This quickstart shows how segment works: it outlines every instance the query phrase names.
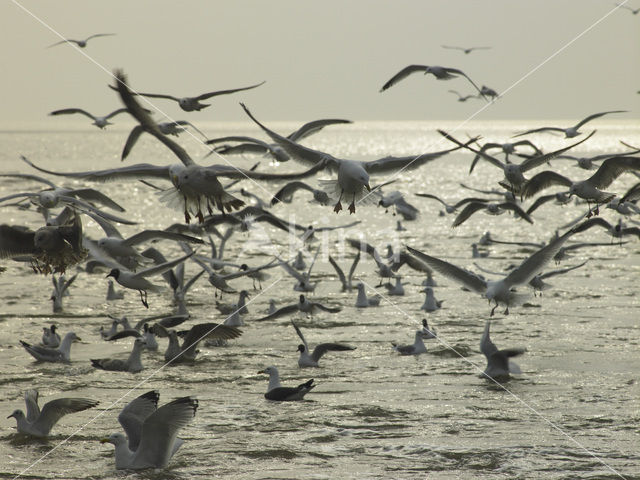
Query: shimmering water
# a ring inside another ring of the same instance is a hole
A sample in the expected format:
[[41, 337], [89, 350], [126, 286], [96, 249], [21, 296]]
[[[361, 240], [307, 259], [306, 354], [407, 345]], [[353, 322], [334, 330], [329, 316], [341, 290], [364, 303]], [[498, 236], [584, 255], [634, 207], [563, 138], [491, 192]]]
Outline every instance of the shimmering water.
[[[342, 313], [294, 317], [311, 344], [334, 340], [357, 346], [356, 351], [327, 353], [318, 369], [298, 369], [296, 348], [299, 341], [287, 318], [257, 323], [273, 297], [279, 306], [295, 302], [294, 280], [275, 268], [261, 291], [253, 291], [242, 337], [221, 348], [202, 347], [196, 364], [163, 368], [163, 353], [144, 353], [145, 370], [137, 375], [93, 370], [88, 359], [127, 354], [133, 342], [105, 343], [96, 332], [110, 314], [133, 318], [173, 311], [170, 291], [150, 295], [150, 310], [144, 309], [136, 292], [126, 292], [124, 300], [107, 302], [105, 274], [78, 274], [62, 314], [52, 315], [50, 276], [35, 275], [27, 265], [4, 260], [7, 271], [0, 276], [2, 307], [0, 314], [0, 404], [5, 416], [24, 405], [22, 395], [26, 388], [38, 387], [42, 402], [67, 395], [100, 399], [100, 407], [63, 418], [46, 442], [17, 436], [13, 419], [0, 420], [0, 477], [59, 478], [121, 478], [126, 475], [115, 470], [112, 445], [101, 445], [98, 439], [120, 428], [116, 418], [123, 402], [153, 388], [161, 391], [161, 404], [177, 396], [196, 395], [201, 403], [195, 419], [180, 435], [187, 441], [166, 470], [130, 474], [142, 478], [618, 478], [640, 478], [639, 299], [640, 250], [637, 237], [625, 244], [578, 249], [562, 266], [589, 261], [583, 268], [549, 280], [555, 287], [505, 315], [497, 311], [491, 335], [498, 347], [526, 347], [528, 352], [517, 360], [523, 372], [501, 387], [478, 378], [486, 363], [478, 344], [490, 309], [486, 302], [439, 275], [435, 291], [444, 308], [427, 316], [441, 338], [427, 343], [429, 353], [415, 358], [396, 355], [390, 342], [410, 343], [423, 317], [422, 276], [403, 267], [406, 296], [383, 299], [379, 308], [354, 309], [355, 291], [344, 293], [326, 256], [329, 252], [347, 269], [355, 253], [342, 240], [360, 235], [383, 251], [388, 243], [409, 245], [469, 269], [475, 261], [496, 272], [522, 260], [531, 250], [503, 245], [491, 245], [489, 258], [471, 259], [471, 245], [488, 229], [496, 239], [543, 242], [560, 226], [586, 212], [586, 205], [544, 206], [533, 214], [533, 226], [506, 215], [492, 217], [479, 212], [455, 230], [450, 228], [453, 216], [438, 216], [439, 204], [413, 196], [414, 192], [432, 192], [451, 202], [470, 195], [458, 182], [481, 188], [495, 187], [502, 173], [483, 162], [468, 176], [469, 154], [455, 154], [403, 175], [385, 191], [399, 190], [422, 212], [416, 222], [404, 222], [407, 232], [395, 232], [396, 217], [380, 208], [363, 207], [353, 216], [308, 202], [308, 195], [298, 194], [296, 204], [274, 206], [273, 213], [306, 225], [337, 225], [358, 219], [363, 222], [346, 233], [338, 230], [311, 248], [322, 248], [312, 279], [319, 282], [312, 300], [343, 307]], [[117, 167], [126, 130], [109, 130], [0, 132], [2, 172], [34, 173], [18, 159], [21, 153], [44, 167], [64, 171]], [[401, 123], [366, 123], [326, 129], [305, 143], [343, 158], [370, 159], [387, 155], [410, 155], [449, 147], [433, 129], [454, 128], [455, 124]], [[183, 219], [181, 213], [167, 208], [148, 187], [136, 182], [95, 185], [127, 208], [126, 215], [142, 225], [120, 228], [125, 236], [145, 228], [164, 228]], [[268, 261], [275, 252], [290, 257], [288, 233], [260, 225], [248, 233], [236, 232], [227, 246], [225, 259], [257, 265]], [[73, 347], [71, 365], [38, 364], [19, 346], [18, 339], [39, 342], [42, 326], [56, 323], [62, 333], [73, 330], [83, 339]], [[575, 151], [587, 155], [620, 150], [619, 140], [640, 144], [638, 124], [601, 122], [597, 135]], [[297, 384], [314, 377], [318, 386], [301, 402], [282, 404], [264, 400], [267, 376], [256, 373], [272, 364], [279, 368], [284, 384]], [[187, 296], [193, 323], [225, 320], [214, 308], [213, 288], [202, 277]], [[481, 134], [486, 141], [507, 141], [511, 134], [536, 124], [474, 123], [457, 132], [458, 137]], [[155, 139], [142, 137], [129, 162], [172, 163], [176, 160]], [[36, 211], [1, 207], [0, 222], [40, 227], [42, 221]], [[364, 257], [355, 273], [371, 293], [379, 283], [372, 260]], [[0, 195], [42, 188], [32, 181], [0, 178]], [[246, 125], [201, 125], [210, 137], [233, 133], [256, 134]], [[553, 168], [575, 179], [591, 175], [567, 161], [553, 161]], [[561, 137], [539, 136], [536, 141], [546, 152], [568, 144]], [[280, 185], [243, 183], [245, 187], [264, 199]], [[605, 232], [593, 229], [574, 241], [612, 242]], [[608, 189], [622, 193], [638, 179], [626, 174]], [[302, 169], [292, 162], [275, 167], [261, 157], [262, 170], [292, 171]], [[184, 136], [180, 140], [197, 159], [205, 150]], [[103, 234], [94, 222], [84, 221], [87, 235], [97, 240]], [[169, 258], [180, 254], [174, 245], [164, 242], [156, 244]], [[236, 289], [251, 288], [251, 279], [231, 281]], [[604, 208], [601, 215], [613, 224], [618, 216]], [[286, 133], [295, 125], [267, 124]], [[197, 265], [187, 263], [187, 277], [198, 273]], [[236, 162], [245, 168], [257, 160], [247, 157]], [[78, 185], [56, 177], [57, 184]], [[371, 184], [388, 180], [380, 175]]]

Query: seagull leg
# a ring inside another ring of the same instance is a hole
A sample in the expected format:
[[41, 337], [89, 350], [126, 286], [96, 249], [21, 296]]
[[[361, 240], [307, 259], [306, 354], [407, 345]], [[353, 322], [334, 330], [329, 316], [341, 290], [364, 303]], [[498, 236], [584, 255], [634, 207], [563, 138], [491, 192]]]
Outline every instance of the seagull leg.
[[504, 310], [504, 315], [509, 315], [509, 308], [507, 305], [505, 312]]
[[492, 309], [490, 315], [491, 316], [493, 316], [496, 309], [497, 309], [498, 305], [498, 303], [496, 299], [496, 303], [495, 305]]
[[142, 290], [139, 290], [141, 301], [144, 306], [148, 309], [149, 307], [147, 300], [147, 292]]
[[356, 210], [355, 203], [355, 193], [354, 193], [351, 204], [349, 205], [348, 209], [350, 213], [350, 214], [354, 214]]
[[341, 199], [344, 192], [343, 190], [342, 190], [337, 203], [336, 204], [334, 208], [334, 212], [337, 213], [342, 209]]

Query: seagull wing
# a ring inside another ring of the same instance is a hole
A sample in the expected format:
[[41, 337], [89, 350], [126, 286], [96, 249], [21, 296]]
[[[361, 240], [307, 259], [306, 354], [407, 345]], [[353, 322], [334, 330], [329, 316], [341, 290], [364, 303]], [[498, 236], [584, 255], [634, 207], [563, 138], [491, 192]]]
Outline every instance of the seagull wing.
[[305, 348], [306, 352], [309, 352], [309, 348], [308, 344], [303, 335], [301, 331], [297, 325], [292, 320], [291, 322], [296, 332], [303, 343]]
[[307, 170], [299, 173], [280, 173], [278, 174], [246, 170], [231, 166], [225, 165], [213, 165], [206, 168], [207, 174], [215, 175], [216, 177], [221, 176], [227, 178], [247, 178], [266, 181], [276, 181], [305, 178], [313, 175], [324, 168], [324, 164], [320, 163], [317, 163]]
[[136, 277], [145, 277], [159, 274], [163, 273], [177, 265], [193, 255], [194, 251], [185, 255], [174, 260], [159, 264], [140, 271], [135, 274]]
[[469, 202], [465, 207], [456, 217], [451, 227], [456, 227], [460, 225], [466, 221], [469, 217], [479, 210], [484, 209], [487, 204], [483, 202]]
[[410, 65], [403, 68], [390, 79], [381, 87], [380, 92], [382, 92], [386, 90], [410, 75], [417, 72], [424, 72], [429, 67], [425, 65]]
[[143, 422], [139, 446], [136, 452], [135, 464], [147, 465], [155, 467], [165, 467], [172, 455], [179, 430], [188, 424], [195, 416], [198, 406], [198, 401], [193, 397], [182, 397], [164, 405], [148, 416]]
[[[401, 157], [390, 156], [367, 162], [363, 162], [363, 166], [368, 173], [372, 174], [389, 172], [395, 170], [409, 170], [417, 168], [427, 163], [463, 147], [463, 145], [457, 147], [441, 151]], [[467, 142], [470, 143], [475, 142], [476, 138]]]
[[319, 164], [331, 163], [333, 168], [337, 168], [337, 164], [341, 161], [326, 153], [305, 147], [290, 140], [267, 128], [257, 120], [243, 103], [240, 104], [249, 117], [266, 133], [297, 161], [312, 166]]
[[69, 114], [76, 114], [76, 113], [84, 115], [89, 118], [90, 118], [95, 121], [96, 117], [95, 116], [88, 112], [82, 109], [78, 108], [67, 108], [65, 109], [61, 109], [50, 112], [49, 115], [53, 116]]
[[497, 347], [495, 345], [490, 338], [490, 321], [487, 321], [481, 339], [480, 345], [480, 349], [487, 359], [488, 359], [498, 351]]
[[435, 270], [448, 277], [462, 284], [473, 291], [480, 293], [486, 293], [487, 282], [474, 274], [450, 263], [427, 255], [417, 250], [407, 246], [409, 252], [420, 260], [424, 262]]
[[554, 185], [562, 185], [568, 187], [572, 186], [572, 181], [566, 177], [552, 171], [543, 171], [527, 181], [522, 188], [521, 193], [522, 198], [528, 198], [533, 196], [542, 190]]
[[233, 89], [216, 91], [206, 93], [194, 98], [198, 101], [207, 99], [215, 96], [229, 94], [241, 91], [252, 89], [262, 85], [266, 82], [264, 81], [257, 84], [246, 87], [237, 88]]
[[163, 239], [177, 241], [183, 241], [191, 243], [204, 244], [204, 241], [198, 238], [191, 236], [179, 233], [170, 232], [162, 230], [146, 230], [128, 237], [124, 242], [124, 244], [130, 246], [136, 245], [150, 240], [159, 239]]
[[292, 304], [280, 308], [273, 313], [261, 318], [253, 320], [256, 321], [261, 321], [275, 319], [285, 315], [291, 314], [299, 311], [297, 304]]
[[131, 131], [125, 143], [121, 156], [121, 160], [124, 160], [129, 154], [131, 150], [136, 143], [140, 136], [144, 130], [141, 125], [136, 125]]
[[0, 258], [6, 258], [23, 255], [29, 255], [35, 253], [34, 239], [35, 233], [25, 227], [18, 227], [2, 224], [0, 227]]
[[113, 36], [116, 34], [112, 33], [97, 33], [99, 34], [94, 34], [86, 38], [85, 41], [86, 42], [91, 39], [93, 38], [107, 36]]
[[569, 230], [564, 234], [556, 238], [523, 261], [520, 265], [510, 272], [504, 279], [505, 284], [512, 286], [520, 284], [526, 284], [540, 272], [547, 262], [551, 260], [570, 236], [574, 234], [576, 229]]
[[329, 261], [335, 270], [342, 284], [343, 289], [345, 292], [348, 288], [348, 286], [347, 281], [344, 273], [342, 270], [331, 256], [330, 254], [329, 256]]
[[271, 201], [271, 205], [274, 205], [279, 202], [289, 200], [297, 190], [302, 189], [312, 192], [316, 190], [305, 183], [300, 181], [294, 181], [288, 183], [279, 190], [273, 197]]
[[464, 76], [474, 87], [479, 93], [482, 97], [486, 99], [485, 95], [483, 94], [481, 90], [471, 79], [468, 75], [461, 70], [454, 68], [446, 68], [447, 73], [453, 73]]
[[590, 183], [596, 187], [602, 189], [608, 186], [619, 176], [626, 171], [632, 171], [630, 170], [640, 171], [640, 158], [622, 156], [624, 157], [615, 157], [605, 160], [596, 171], [589, 179]]
[[312, 359], [317, 363], [325, 353], [329, 351], [348, 351], [353, 350], [356, 348], [351, 346], [335, 343], [321, 343], [316, 346], [313, 351], [311, 355]]
[[514, 212], [521, 218], [528, 222], [528, 223], [533, 224], [533, 220], [529, 216], [520, 206], [515, 203], [511, 202], [505, 202], [498, 205], [501, 209], [510, 210]]
[[47, 435], [54, 425], [65, 415], [85, 410], [96, 406], [99, 402], [93, 400], [82, 398], [61, 398], [49, 402], [45, 404], [37, 420], [32, 425], [33, 428]]
[[159, 392], [156, 390], [152, 390], [136, 398], [127, 404], [122, 410], [118, 416], [118, 420], [125, 432], [128, 438], [129, 450], [136, 452], [139, 444], [143, 425], [146, 418], [157, 410], [157, 406], [159, 399]]
[[523, 172], [530, 170], [546, 163], [556, 157], [580, 144], [584, 142], [590, 138], [596, 133], [595, 129], [592, 133], [580, 141], [569, 146], [549, 153], [525, 159], [520, 165], [520, 170]]
[[555, 131], [564, 133], [565, 129], [558, 127], [541, 127], [539, 128], [533, 129], [513, 135], [514, 139], [516, 137], [527, 135], [529, 134], [542, 132], [547, 131]]
[[109, 119], [118, 115], [122, 113], [127, 112], [127, 109], [125, 108], [120, 108], [113, 111], [104, 117], [106, 119], [104, 120]]
[[30, 389], [25, 392], [24, 396], [26, 407], [26, 417], [29, 422], [33, 423], [37, 419], [40, 414], [40, 409], [38, 403], [38, 399], [39, 395], [38, 390], [34, 389]]
[[349, 120], [339, 119], [322, 119], [308, 122], [303, 125], [298, 129], [286, 137], [293, 142], [297, 142], [313, 134], [318, 132], [326, 126], [330, 125], [339, 124], [349, 124], [354, 122]]
[[608, 114], [615, 113], [624, 113], [628, 111], [624, 110], [616, 110], [614, 111], [608, 111], [596, 113], [589, 116], [580, 121], [578, 124], [576, 124], [574, 128], [577, 130], [578, 129], [583, 125], [590, 121]]

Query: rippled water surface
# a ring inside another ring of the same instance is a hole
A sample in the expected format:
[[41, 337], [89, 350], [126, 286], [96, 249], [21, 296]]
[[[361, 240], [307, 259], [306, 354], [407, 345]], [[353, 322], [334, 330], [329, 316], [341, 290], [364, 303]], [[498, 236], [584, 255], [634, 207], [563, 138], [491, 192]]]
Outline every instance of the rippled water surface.
[[[271, 211], [303, 225], [339, 225], [356, 219], [363, 222], [346, 232], [338, 230], [310, 247], [322, 249], [312, 275], [317, 284], [312, 300], [343, 307], [341, 314], [293, 315], [311, 344], [335, 340], [358, 347], [353, 352], [329, 352], [318, 369], [298, 369], [296, 348], [299, 342], [288, 317], [257, 323], [273, 298], [279, 306], [295, 302], [294, 280], [277, 268], [256, 292], [248, 278], [230, 281], [235, 289], [250, 289], [251, 296], [242, 336], [224, 347], [203, 347], [194, 365], [163, 366], [164, 340], [158, 353], [143, 353], [144, 371], [137, 375], [93, 370], [89, 358], [127, 355], [133, 341], [102, 342], [97, 329], [110, 323], [109, 314], [137, 319], [173, 311], [170, 288], [149, 296], [149, 311], [142, 306], [137, 292], [126, 292], [124, 300], [106, 302], [106, 274], [80, 272], [60, 315], [51, 313], [51, 276], [35, 275], [28, 265], [4, 260], [7, 271], [1, 274], [0, 349], [0, 419], [23, 406], [23, 391], [36, 386], [42, 402], [65, 395], [100, 399], [98, 408], [64, 417], [47, 441], [26, 439], [16, 433], [14, 418], [0, 420], [0, 477], [55, 478], [359, 478], [619, 478], [640, 478], [640, 387], [640, 327], [640, 247], [635, 236], [620, 246], [605, 232], [594, 228], [569, 242], [601, 242], [607, 245], [578, 249], [561, 266], [589, 261], [584, 267], [549, 280], [553, 288], [504, 314], [497, 309], [491, 335], [498, 347], [525, 347], [528, 352], [517, 360], [523, 372], [499, 387], [478, 377], [486, 363], [478, 345], [490, 308], [485, 300], [437, 274], [436, 297], [445, 301], [441, 310], [428, 314], [421, 312], [423, 276], [403, 267], [406, 297], [385, 297], [378, 308], [355, 309], [355, 291], [344, 293], [327, 257], [330, 252], [346, 270], [355, 254], [343, 238], [361, 236], [383, 252], [387, 244], [408, 245], [471, 270], [474, 262], [498, 272], [530, 255], [531, 249], [506, 245], [490, 245], [488, 258], [471, 259], [471, 245], [488, 229], [496, 239], [544, 242], [560, 227], [587, 211], [586, 204], [546, 205], [535, 212], [533, 226], [506, 215], [492, 217], [480, 212], [454, 230], [451, 216], [439, 216], [440, 204], [412, 195], [416, 192], [432, 192], [451, 202], [472, 194], [458, 185], [495, 188], [502, 175], [495, 167], [481, 162], [469, 176], [470, 154], [454, 154], [398, 177], [385, 191], [400, 190], [421, 212], [417, 221], [405, 222], [406, 232], [395, 232], [397, 217], [381, 208], [362, 206], [354, 216], [309, 202], [309, 194], [299, 193], [294, 204], [279, 204]], [[166, 470], [131, 474], [116, 471], [112, 446], [99, 444], [99, 438], [121, 429], [116, 418], [123, 403], [150, 389], [159, 389], [162, 404], [178, 396], [195, 395], [201, 402], [194, 421], [180, 433], [186, 441]], [[20, 153], [46, 168], [64, 171], [117, 167], [126, 130], [0, 132], [2, 172], [36, 173], [19, 160]], [[368, 123], [327, 128], [304, 143], [343, 158], [371, 159], [388, 155], [411, 155], [450, 147], [435, 132], [435, 127], [456, 128], [454, 124], [400, 123]], [[94, 185], [127, 208], [125, 215], [142, 225], [119, 227], [125, 236], [143, 228], [164, 228], [184, 217], [162, 204], [153, 190], [137, 181]], [[227, 245], [225, 259], [259, 266], [278, 253], [287, 259], [296, 252], [287, 233], [260, 224], [248, 232], [236, 232]], [[70, 365], [35, 363], [17, 341], [39, 342], [42, 326], [56, 323], [62, 333], [74, 330], [83, 340], [73, 346]], [[601, 123], [595, 136], [575, 151], [589, 155], [621, 150], [618, 140], [640, 145], [637, 123]], [[284, 384], [297, 384], [313, 377], [318, 385], [303, 402], [275, 403], [263, 399], [268, 377], [256, 372], [272, 364], [279, 368]], [[215, 309], [214, 290], [203, 276], [187, 295], [191, 323], [225, 320]], [[415, 358], [398, 356], [390, 342], [408, 343], [425, 316], [437, 331], [440, 340], [428, 340], [428, 353]], [[506, 141], [513, 133], [537, 124], [474, 123], [457, 132], [457, 136], [482, 135], [484, 141]], [[142, 137], [128, 162], [171, 164], [176, 160], [155, 139]], [[0, 222], [40, 227], [43, 221], [35, 211], [1, 207]], [[364, 256], [355, 273], [371, 295], [379, 283], [372, 260]], [[0, 178], [0, 196], [42, 188], [28, 180]], [[257, 134], [245, 124], [202, 127], [210, 137], [234, 133]], [[577, 180], [591, 175], [568, 161], [555, 160], [553, 168]], [[281, 184], [242, 182], [244, 187], [266, 200]], [[534, 138], [547, 152], [568, 144], [569, 140], [549, 135]], [[303, 168], [291, 162], [277, 166], [260, 157], [260, 170], [293, 171]], [[622, 193], [638, 179], [625, 174], [607, 190]], [[205, 155], [205, 149], [184, 136], [180, 140], [196, 159]], [[95, 223], [83, 218], [86, 235], [95, 239], [104, 235]], [[181, 253], [175, 245], [164, 241], [154, 245], [171, 258]], [[613, 211], [602, 209], [601, 216], [612, 223], [618, 220]], [[257, 160], [249, 157], [232, 160], [247, 168]], [[187, 263], [187, 277], [197, 274], [199, 266]], [[269, 125], [286, 133], [296, 125]], [[56, 184], [81, 185], [56, 177]], [[235, 295], [224, 295], [224, 302], [235, 302]], [[389, 179], [378, 175], [372, 185]]]

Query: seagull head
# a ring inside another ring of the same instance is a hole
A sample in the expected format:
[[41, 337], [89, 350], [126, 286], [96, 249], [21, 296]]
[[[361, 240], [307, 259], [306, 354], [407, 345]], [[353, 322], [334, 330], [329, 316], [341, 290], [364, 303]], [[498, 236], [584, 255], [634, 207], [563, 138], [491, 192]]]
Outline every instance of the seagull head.
[[120, 270], [117, 268], [113, 268], [106, 276], [105, 278], [112, 277], [117, 280], [120, 274]]
[[14, 410], [7, 418], [14, 418], [19, 421], [22, 418], [24, 418], [24, 413], [21, 411], [23, 410], [16, 409], [18, 410]]
[[100, 439], [100, 443], [110, 443], [116, 446], [123, 444], [127, 442], [126, 438], [120, 433], [115, 433], [113, 434], [112, 434], [108, 437]]
[[303, 344], [299, 344], [297, 348], [297, 351], [302, 353], [306, 350], [304, 345]]

